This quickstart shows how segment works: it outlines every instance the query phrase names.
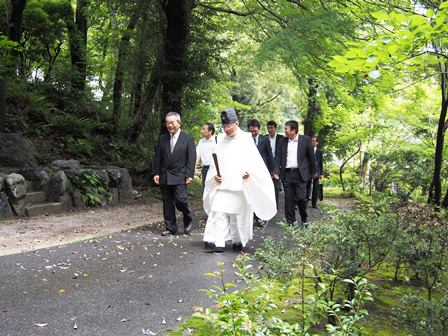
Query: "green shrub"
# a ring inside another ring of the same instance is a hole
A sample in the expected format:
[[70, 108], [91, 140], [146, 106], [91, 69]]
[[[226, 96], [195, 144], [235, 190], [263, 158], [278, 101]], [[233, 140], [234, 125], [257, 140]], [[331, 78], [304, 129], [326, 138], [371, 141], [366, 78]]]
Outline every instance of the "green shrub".
[[399, 325], [407, 328], [413, 336], [443, 336], [448, 335], [448, 292], [445, 288], [440, 298], [430, 301], [424, 299], [417, 295], [406, 295], [400, 302], [394, 314], [394, 320]]
[[72, 181], [75, 187], [81, 191], [81, 196], [84, 204], [94, 206], [101, 205], [104, 199], [110, 203], [112, 195], [108, 190], [108, 188], [104, 181], [102, 180], [100, 175], [95, 171], [91, 172], [73, 176]]

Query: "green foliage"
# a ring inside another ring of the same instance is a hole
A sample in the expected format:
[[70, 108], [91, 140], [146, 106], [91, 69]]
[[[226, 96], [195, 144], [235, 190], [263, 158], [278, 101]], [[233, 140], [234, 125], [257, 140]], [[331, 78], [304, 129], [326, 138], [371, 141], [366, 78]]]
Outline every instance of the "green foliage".
[[[285, 241], [277, 241], [270, 237], [268, 237], [263, 242], [263, 248], [256, 250], [255, 256], [263, 263], [263, 270], [269, 278], [278, 279], [283, 281], [292, 279], [297, 273], [297, 263], [300, 258], [301, 252], [299, 248], [291, 242]], [[283, 226], [288, 225], [283, 222]]]
[[74, 175], [72, 178], [73, 185], [81, 191], [81, 195], [83, 202], [87, 205], [94, 206], [101, 205], [105, 199], [105, 201], [110, 202], [112, 196], [110, 192], [108, 191], [108, 187], [104, 181], [101, 177], [98, 172], [94, 171], [89, 172], [84, 172], [78, 175]]
[[416, 203], [405, 203], [399, 209], [399, 216], [400, 228], [398, 238], [394, 245], [394, 250], [395, 258], [409, 267], [416, 282], [424, 287], [427, 292], [427, 300], [431, 301], [434, 289], [441, 286], [442, 275], [447, 265], [447, 260], [448, 228], [446, 224], [446, 218], [435, 212], [430, 206]]
[[[220, 270], [207, 274], [218, 281], [222, 286], [215, 285], [205, 292], [216, 302], [214, 308], [202, 309], [198, 312], [181, 327], [185, 332], [195, 331], [198, 335], [206, 334], [212, 332], [216, 335], [289, 335], [302, 336], [315, 335], [312, 329], [320, 323], [329, 314], [337, 319], [335, 325], [327, 325], [328, 335], [342, 335], [341, 330], [356, 335], [359, 330], [359, 322], [368, 314], [363, 305], [372, 299], [371, 293], [372, 285], [367, 284], [365, 279], [346, 280], [355, 286], [355, 297], [350, 301], [346, 301], [343, 306], [333, 302], [327, 302], [322, 295], [322, 290], [315, 291], [312, 287], [307, 287], [312, 291], [303, 292], [305, 287], [299, 286], [293, 282], [282, 283], [277, 281], [269, 281], [259, 277], [251, 272], [252, 266], [248, 263], [252, 260], [247, 255], [240, 255], [233, 266], [237, 268], [237, 275], [246, 282], [246, 287], [230, 292], [230, 288], [236, 288], [234, 284], [224, 282], [223, 263], [218, 263]], [[306, 304], [296, 304], [291, 302], [295, 302], [306, 296]], [[209, 327], [207, 328], [201, 323], [197, 329], [199, 320], [205, 321]], [[327, 285], [320, 283], [318, 288], [323, 289]], [[288, 314], [293, 321], [286, 321]], [[306, 278], [301, 277], [302, 284]]]
[[401, 299], [399, 304], [394, 314], [394, 319], [398, 325], [407, 327], [413, 336], [426, 336], [447, 335], [448, 331], [448, 293], [446, 289], [444, 289], [440, 298], [430, 301], [423, 299], [417, 295], [407, 295]]
[[368, 315], [367, 309], [363, 308], [366, 303], [374, 300], [370, 291], [376, 287], [368, 283], [366, 279], [356, 277], [352, 280], [348, 279], [343, 280], [354, 287], [354, 297], [350, 300], [344, 300], [343, 304], [331, 302], [327, 303], [324, 301], [326, 305], [326, 308], [330, 316], [334, 318], [336, 322], [335, 324], [327, 324], [326, 329], [330, 335], [336, 336], [357, 335], [363, 335], [359, 327], [359, 322]]

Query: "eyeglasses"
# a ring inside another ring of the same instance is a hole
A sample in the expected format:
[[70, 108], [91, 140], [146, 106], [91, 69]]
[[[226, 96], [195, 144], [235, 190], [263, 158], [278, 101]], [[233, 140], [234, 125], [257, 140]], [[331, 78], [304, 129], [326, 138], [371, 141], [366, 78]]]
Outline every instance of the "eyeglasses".
[[234, 126], [235, 124], [235, 122], [231, 122], [233, 123], [230, 123], [222, 125], [223, 129], [230, 128]]

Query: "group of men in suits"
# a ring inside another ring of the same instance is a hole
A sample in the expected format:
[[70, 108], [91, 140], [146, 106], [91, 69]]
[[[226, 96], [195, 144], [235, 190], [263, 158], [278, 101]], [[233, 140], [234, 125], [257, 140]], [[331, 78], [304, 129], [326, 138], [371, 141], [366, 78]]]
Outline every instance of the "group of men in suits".
[[[248, 121], [248, 129], [272, 179], [277, 205], [282, 182], [285, 195], [285, 218], [290, 225], [296, 221], [295, 210], [298, 206], [302, 226], [307, 227], [307, 182], [313, 180], [313, 187], [312, 206], [316, 205], [318, 194], [318, 177], [322, 175], [322, 152], [317, 148], [317, 138], [298, 134], [298, 122], [293, 120], [287, 121], [284, 128], [285, 135], [276, 134], [277, 124], [273, 121], [267, 122], [268, 135], [264, 136], [260, 134], [261, 123], [256, 119]], [[205, 175], [211, 163], [211, 152], [216, 145], [217, 139], [213, 136], [214, 128], [212, 124], [206, 123], [201, 130], [205, 139], [200, 142], [196, 149], [193, 137], [181, 131], [181, 122], [180, 115], [175, 112], [169, 112], [166, 116], [166, 126], [168, 133], [162, 134], [157, 144], [154, 161], [154, 182], [160, 186], [163, 200], [163, 210], [165, 229], [162, 233], [163, 236], [173, 235], [177, 233], [177, 228], [175, 212], [176, 207], [183, 215], [184, 233], [189, 235], [192, 229], [193, 219], [188, 206], [186, 186], [192, 182], [198, 157], [203, 164], [202, 174]], [[262, 221], [255, 216], [254, 224], [263, 225]], [[203, 175], [203, 184], [206, 179]], [[203, 153], [207, 153], [206, 157]]]

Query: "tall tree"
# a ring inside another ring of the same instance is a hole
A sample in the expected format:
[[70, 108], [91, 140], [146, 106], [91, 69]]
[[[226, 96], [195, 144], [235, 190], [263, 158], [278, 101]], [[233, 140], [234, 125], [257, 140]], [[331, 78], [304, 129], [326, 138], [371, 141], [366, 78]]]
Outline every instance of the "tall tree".
[[143, 127], [143, 122], [153, 106], [156, 93], [161, 90], [160, 128], [161, 133], [166, 132], [165, 121], [165, 116], [168, 111], [175, 111], [182, 114], [182, 95], [183, 89], [187, 83], [185, 71], [185, 59], [187, 47], [187, 37], [190, 28], [193, 0], [167, 0], [162, 4], [161, 13], [163, 17], [162, 22], [166, 22], [160, 51], [154, 64], [149, 81], [144, 92], [144, 97], [138, 111], [126, 132], [126, 137], [131, 140], [136, 140], [140, 134]]
[[68, 0], [67, 6], [68, 14], [66, 19], [69, 35], [70, 52], [72, 68], [72, 87], [78, 91], [83, 91], [86, 83], [87, 69], [87, 41], [88, 23], [86, 10], [89, 2], [89, 0], [77, 0], [76, 5], [76, 12], [74, 13], [71, 5], [71, 1]]
[[0, 78], [0, 132], [4, 132], [6, 127], [6, 122], [7, 118], [6, 111], [6, 88], [5, 81], [1, 76]]
[[121, 101], [124, 76], [125, 68], [125, 61], [126, 55], [129, 49], [130, 41], [133, 32], [140, 16], [141, 10], [141, 6], [135, 6], [135, 7], [125, 31], [121, 38], [118, 50], [117, 62], [116, 66], [114, 83], [113, 88], [113, 121], [114, 125], [117, 125], [120, 118]]
[[7, 17], [7, 35], [9, 39], [16, 42], [20, 41], [22, 30], [22, 22], [23, 12], [26, 6], [27, 0], [9, 0], [9, 9]]
[[169, 0], [164, 2], [163, 9], [166, 19], [166, 32], [164, 42], [164, 65], [161, 79], [162, 87], [161, 133], [166, 132], [165, 123], [165, 113], [169, 111], [175, 111], [182, 114], [182, 93], [183, 89], [186, 84], [186, 75], [184, 71], [187, 46], [187, 37], [190, 27], [193, 4], [193, 0]]

